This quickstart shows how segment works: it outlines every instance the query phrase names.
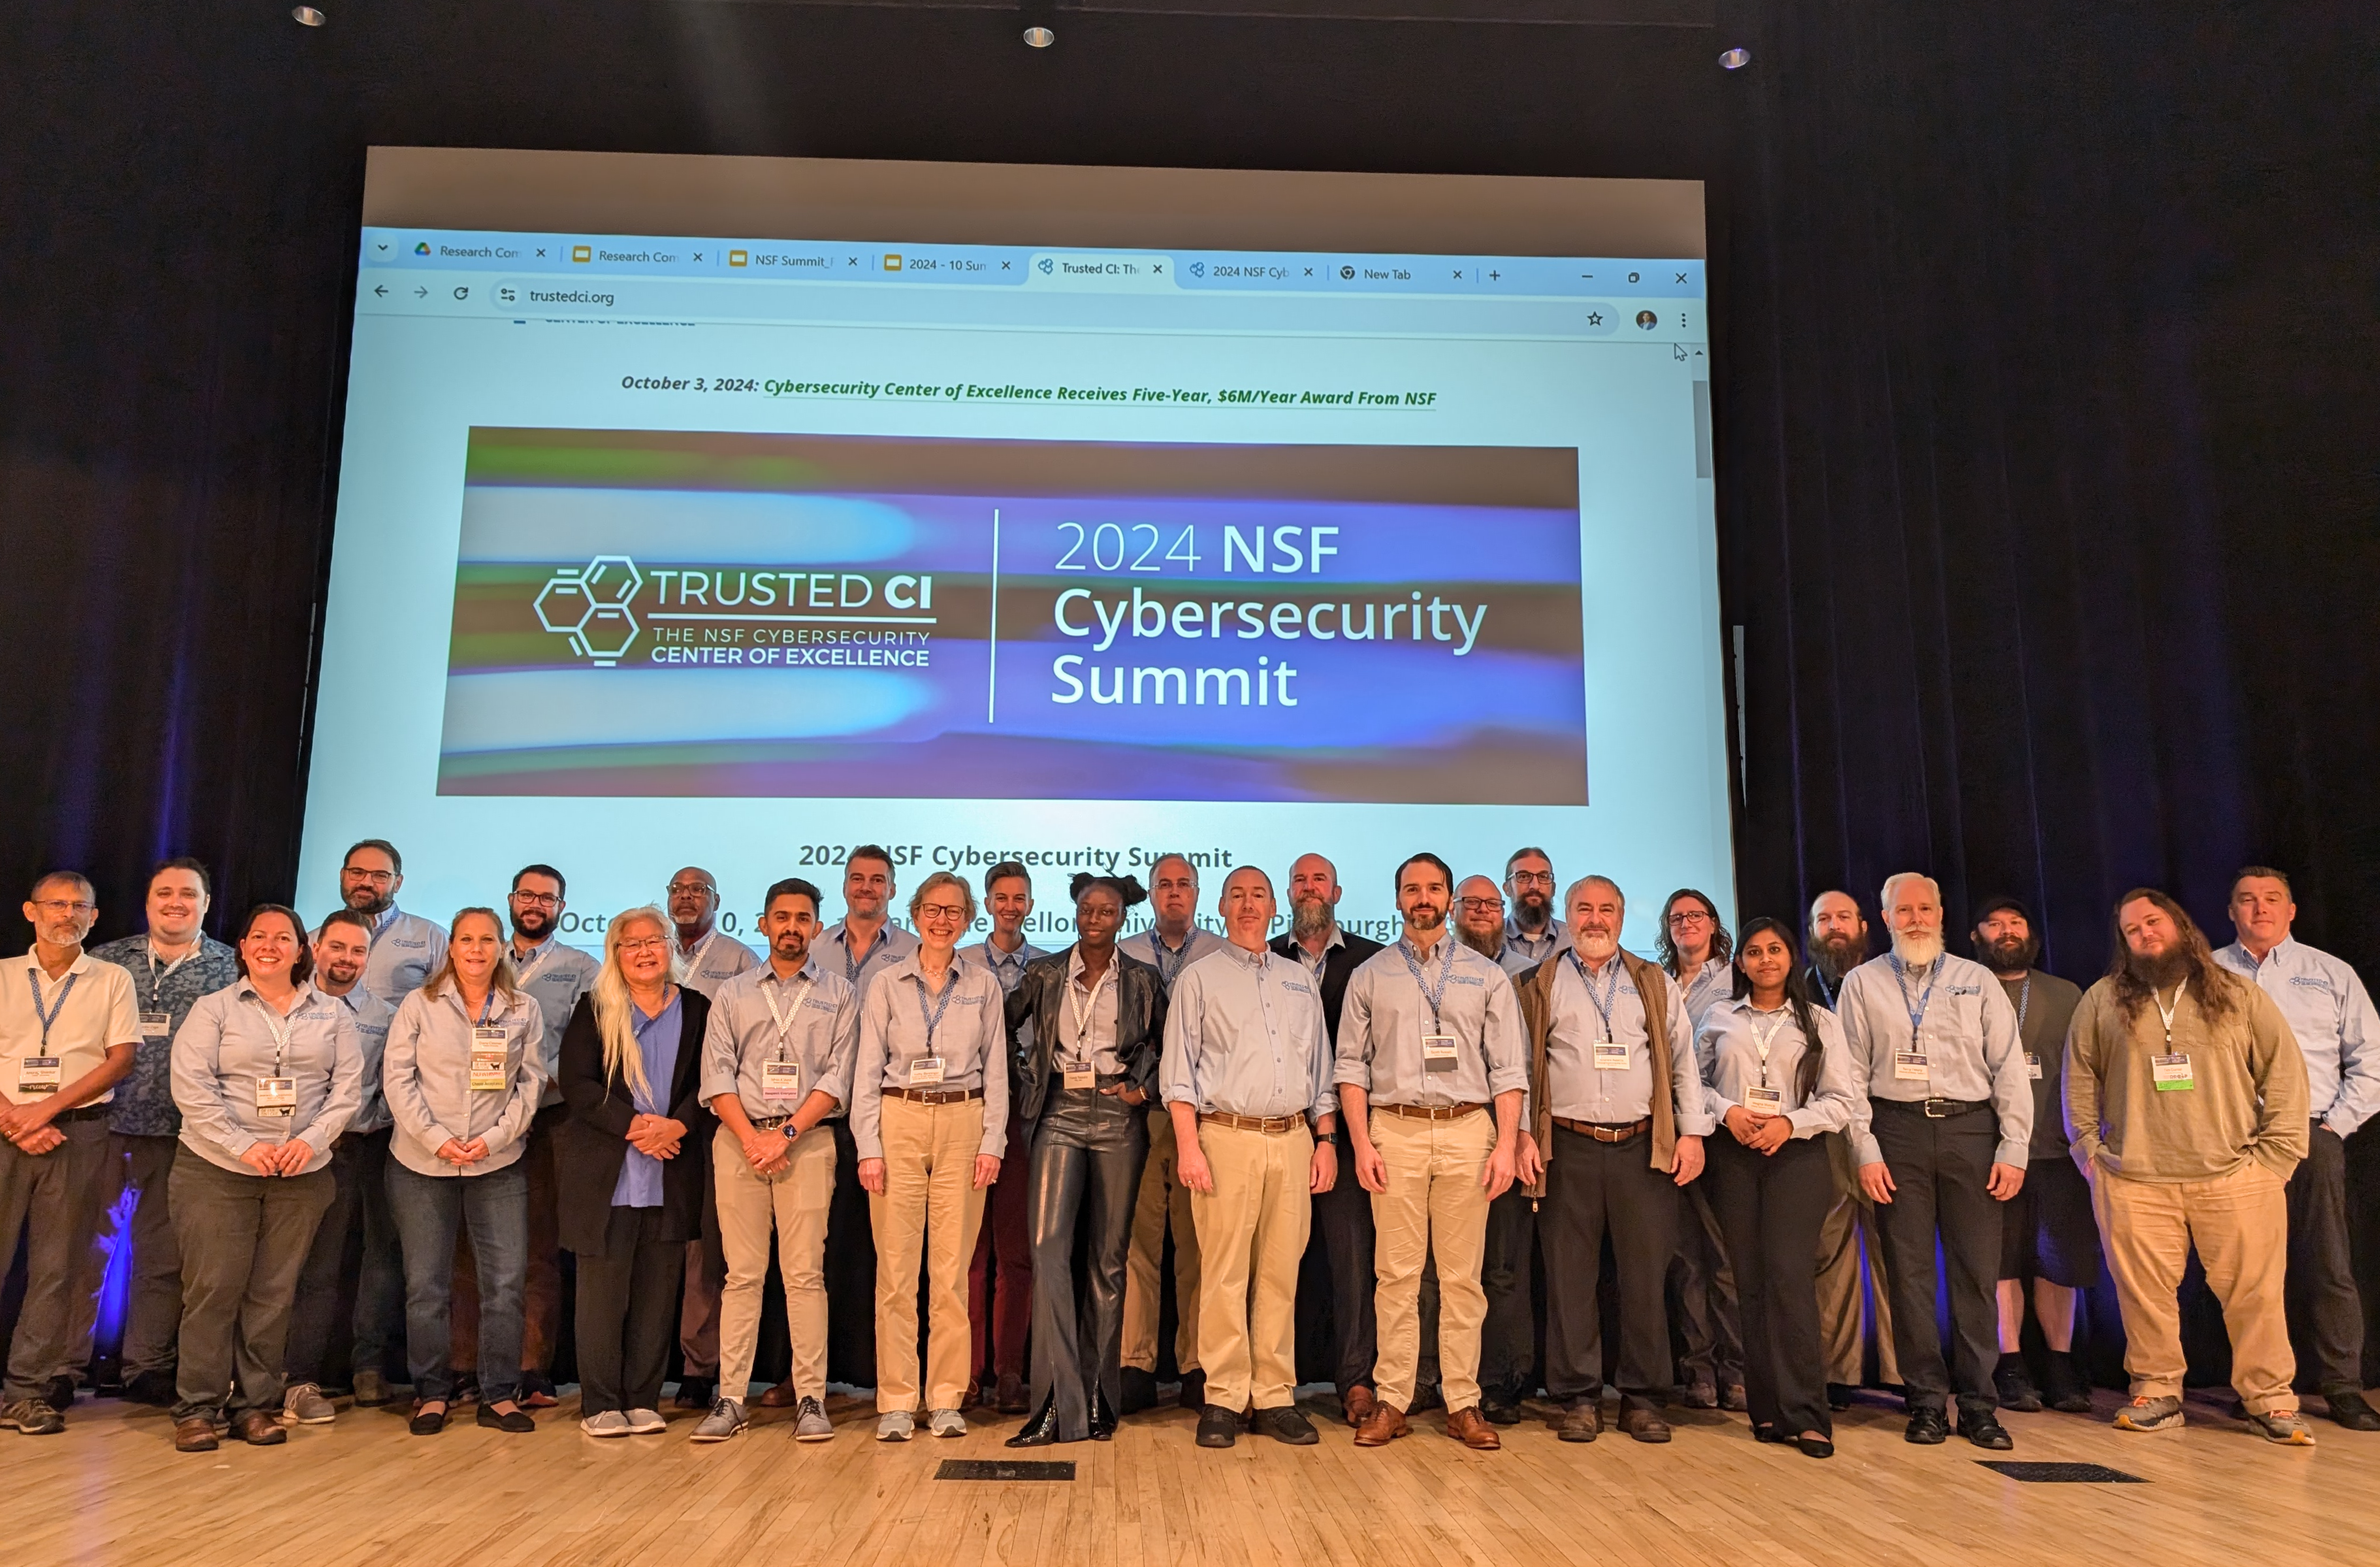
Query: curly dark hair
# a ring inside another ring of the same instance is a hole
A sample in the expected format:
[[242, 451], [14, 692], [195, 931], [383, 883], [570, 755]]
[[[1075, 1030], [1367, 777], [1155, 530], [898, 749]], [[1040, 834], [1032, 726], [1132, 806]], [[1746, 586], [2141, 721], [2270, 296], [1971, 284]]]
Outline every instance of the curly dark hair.
[[1069, 901], [1079, 902], [1087, 891], [1094, 887], [1103, 887], [1114, 893], [1124, 909], [1129, 909], [1146, 901], [1148, 895], [1136, 878], [1132, 876], [1096, 875], [1089, 872], [1077, 872], [1069, 882]]
[[[1690, 898], [1699, 902], [1709, 915], [1713, 928], [1711, 955], [1723, 961], [1731, 959], [1735, 949], [1734, 941], [1721, 921], [1715, 905], [1707, 895], [1694, 889], [1683, 888], [1672, 893], [1663, 905], [1657, 933], [1656, 954], [1660, 966], [1674, 978], [1679, 978], [1679, 954], [1669, 929], [1669, 917], [1680, 900]], [[1787, 944], [1794, 946], [1790, 937]]]

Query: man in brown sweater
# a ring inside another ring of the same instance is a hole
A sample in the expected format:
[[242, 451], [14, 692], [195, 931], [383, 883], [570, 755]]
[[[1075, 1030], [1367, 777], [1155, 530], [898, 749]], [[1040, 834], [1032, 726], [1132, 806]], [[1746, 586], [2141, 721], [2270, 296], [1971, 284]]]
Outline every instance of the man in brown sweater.
[[2306, 1072], [2292, 1031], [2270, 998], [2214, 963], [2208, 944], [2188, 915], [2164, 893], [2138, 888], [2118, 903], [2116, 948], [2107, 975], [2088, 990], [2074, 1014], [2067, 1044], [2065, 1092], [2072, 1157], [2092, 1184], [2095, 1209], [2119, 1294], [2133, 1399], [2114, 1422], [2129, 1431], [2180, 1427], [2184, 1368], [2176, 1294], [2193, 1243], [2223, 1311], [2233, 1346], [2232, 1381], [2252, 1422], [2271, 1441], [2311, 1446], [2314, 1439], [2298, 1411], [2283, 1296], [2287, 1241], [2286, 1181], [2307, 1151]]

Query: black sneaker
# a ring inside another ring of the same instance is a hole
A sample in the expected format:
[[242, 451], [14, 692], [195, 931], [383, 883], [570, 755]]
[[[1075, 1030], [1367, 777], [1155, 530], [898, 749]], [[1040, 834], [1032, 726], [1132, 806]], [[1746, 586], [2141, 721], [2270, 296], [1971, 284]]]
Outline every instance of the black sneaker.
[[2063, 1413], [2088, 1414], [2094, 1409], [2089, 1386], [2076, 1367], [2070, 1353], [2050, 1352], [2042, 1392], [2048, 1408]]
[[1146, 1368], [1125, 1367], [1120, 1371], [1120, 1391], [1119, 1415], [1128, 1416], [1153, 1408], [1157, 1404], [1158, 1390], [1153, 1373]]
[[1988, 1451], [2004, 1452], [2013, 1449], [2012, 1438], [1998, 1420], [1993, 1406], [1980, 1402], [1961, 1404], [1959, 1419], [1959, 1432], [1975, 1446]]
[[1235, 1445], [1239, 1424], [1238, 1414], [1219, 1405], [1205, 1405], [1201, 1412], [1196, 1427], [1196, 1445], [1206, 1448], [1229, 1448]]
[[1858, 1389], [1852, 1385], [1830, 1382], [1826, 1385], [1826, 1397], [1830, 1409], [1839, 1412], [1850, 1409], [1857, 1399]]
[[178, 1402], [175, 1376], [172, 1371], [152, 1369], [137, 1373], [127, 1381], [121, 1392], [125, 1402], [153, 1407], [168, 1407]]
[[1483, 1417], [1492, 1424], [1500, 1426], [1516, 1426], [1524, 1416], [1520, 1400], [1504, 1394], [1491, 1394], [1484, 1391], [1479, 1407]]
[[2034, 1384], [2022, 1353], [2009, 1352], [1999, 1356], [1993, 1374], [1998, 1403], [2000, 1408], [2027, 1413], [2039, 1412], [2043, 1407], [2043, 1399]]
[[687, 1377], [680, 1379], [675, 1402], [678, 1408], [709, 1412], [716, 1401], [717, 1390], [716, 1378]]
[[1915, 1445], [1937, 1445], [1947, 1441], [1949, 1431], [1946, 1412], [1942, 1408], [1932, 1406], [1920, 1406], [1911, 1411], [1905, 1431], [1905, 1440]]
[[1436, 1382], [1419, 1386], [1416, 1390], [1410, 1408], [1405, 1412], [1409, 1415], [1431, 1409], [1444, 1407], [1442, 1387]]
[[2380, 1431], [2380, 1412], [2375, 1412], [2359, 1391], [2341, 1390], [2325, 1394], [2327, 1409], [2331, 1418], [2345, 1428], [2361, 1432]]
[[1177, 1402], [1178, 1406], [1185, 1408], [1204, 1408], [1206, 1401], [1205, 1397], [1207, 1379], [1203, 1370], [1194, 1369], [1184, 1374], [1180, 1386]]
[[54, 1411], [62, 1413], [73, 1405], [78, 1387], [70, 1376], [58, 1376], [48, 1379], [40, 1396]]
[[1251, 1427], [1256, 1434], [1269, 1436], [1287, 1445], [1305, 1446], [1319, 1443], [1318, 1433], [1305, 1415], [1291, 1405], [1255, 1410]]

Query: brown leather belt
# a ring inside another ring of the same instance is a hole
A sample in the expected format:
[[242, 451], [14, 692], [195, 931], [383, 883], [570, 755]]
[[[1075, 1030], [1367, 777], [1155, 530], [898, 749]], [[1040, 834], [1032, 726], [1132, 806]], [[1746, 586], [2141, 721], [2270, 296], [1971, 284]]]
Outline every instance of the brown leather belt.
[[1403, 1118], [1431, 1121], [1451, 1121], [1474, 1113], [1486, 1111], [1488, 1105], [1476, 1102], [1438, 1106], [1375, 1102], [1370, 1108]]
[[1292, 1115], [1281, 1117], [1254, 1117], [1217, 1111], [1200, 1112], [1198, 1119], [1201, 1124], [1211, 1124], [1237, 1130], [1270, 1135], [1285, 1135], [1305, 1124], [1305, 1116]]
[[903, 1087], [887, 1087], [882, 1090], [883, 1097], [926, 1105], [941, 1105], [984, 1099], [984, 1088], [935, 1090]]
[[1614, 1144], [1625, 1142], [1649, 1130], [1652, 1119], [1646, 1116], [1630, 1124], [1598, 1124], [1556, 1116], [1552, 1120], [1559, 1127], [1602, 1143]]

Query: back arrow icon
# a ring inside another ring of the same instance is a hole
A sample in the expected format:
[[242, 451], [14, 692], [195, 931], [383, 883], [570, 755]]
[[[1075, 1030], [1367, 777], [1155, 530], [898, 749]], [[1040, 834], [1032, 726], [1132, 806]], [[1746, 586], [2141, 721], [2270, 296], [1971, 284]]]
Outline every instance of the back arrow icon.
[[376, 285], [374, 292], [377, 297], [384, 297], [387, 291], [386, 287], [383, 284], [382, 285]]

